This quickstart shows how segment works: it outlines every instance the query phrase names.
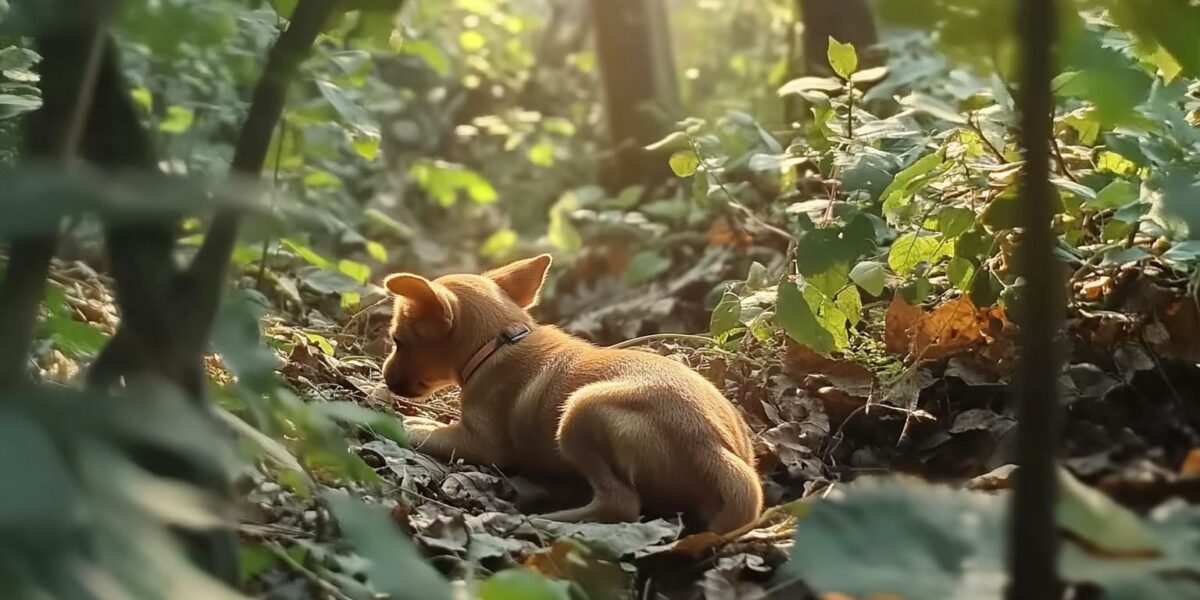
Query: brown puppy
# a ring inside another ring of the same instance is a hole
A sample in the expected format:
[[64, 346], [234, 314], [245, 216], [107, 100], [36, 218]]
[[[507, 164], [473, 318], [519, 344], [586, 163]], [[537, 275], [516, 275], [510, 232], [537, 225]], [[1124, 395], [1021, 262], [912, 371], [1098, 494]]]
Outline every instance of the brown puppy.
[[715, 533], [727, 533], [753, 521], [761, 512], [762, 494], [747, 426], [732, 406], [708, 380], [673, 360], [647, 352], [599, 348], [554, 327], [536, 324], [525, 309], [535, 304], [552, 257], [544, 254], [479, 275], [448, 275], [432, 281], [410, 273], [388, 276], [384, 285], [397, 297], [392, 331], [395, 347], [383, 366], [388, 389], [401, 396], [420, 397], [452, 384], [462, 385], [460, 422], [447, 426], [421, 418], [407, 423], [413, 445], [434, 456], [550, 475], [579, 472], [593, 489], [593, 500], [584, 507], [543, 515], [557, 521], [634, 521], [644, 505], [666, 513], [681, 511], [701, 517]]

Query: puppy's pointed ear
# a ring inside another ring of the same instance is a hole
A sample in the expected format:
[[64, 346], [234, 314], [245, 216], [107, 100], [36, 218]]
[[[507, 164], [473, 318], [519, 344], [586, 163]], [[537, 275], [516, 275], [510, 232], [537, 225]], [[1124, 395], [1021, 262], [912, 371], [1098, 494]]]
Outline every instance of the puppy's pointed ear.
[[407, 299], [413, 307], [413, 316], [424, 322], [435, 325], [438, 332], [444, 333], [449, 330], [453, 322], [453, 314], [448, 291], [438, 284], [418, 275], [407, 273], [402, 273], [387, 276], [383, 282], [386, 289], [397, 296]]
[[548, 253], [533, 258], [517, 261], [505, 266], [487, 272], [483, 275], [496, 282], [502, 290], [522, 308], [528, 308], [536, 304], [547, 272], [552, 262], [552, 258]]

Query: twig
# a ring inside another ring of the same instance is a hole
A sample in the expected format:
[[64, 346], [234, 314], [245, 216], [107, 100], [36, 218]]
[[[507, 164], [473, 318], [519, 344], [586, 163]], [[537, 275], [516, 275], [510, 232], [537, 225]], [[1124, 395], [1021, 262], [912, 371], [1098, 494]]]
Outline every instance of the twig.
[[261, 545], [269, 551], [295, 571], [309, 580], [338, 600], [354, 600], [334, 584], [324, 579], [318, 574], [305, 566], [294, 558], [281, 546], [275, 542], [266, 542]]
[[689, 341], [707, 345], [714, 342], [713, 338], [707, 336], [691, 334], [677, 333], [657, 333], [643, 336], [620, 342], [609, 346], [609, 348], [616, 349], [626, 348], [632, 346], [651, 341], [666, 340], [676, 340]]

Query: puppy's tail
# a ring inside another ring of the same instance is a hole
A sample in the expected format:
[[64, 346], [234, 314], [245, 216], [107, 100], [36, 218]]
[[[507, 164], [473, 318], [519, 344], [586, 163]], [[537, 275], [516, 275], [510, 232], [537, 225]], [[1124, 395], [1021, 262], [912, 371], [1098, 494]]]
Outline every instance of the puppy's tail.
[[751, 464], [728, 448], [722, 447], [717, 458], [712, 466], [712, 477], [722, 501], [722, 505], [709, 522], [709, 528], [713, 533], [724, 534], [736, 530], [755, 521], [759, 516], [762, 508], [763, 496], [761, 484], [757, 473]]

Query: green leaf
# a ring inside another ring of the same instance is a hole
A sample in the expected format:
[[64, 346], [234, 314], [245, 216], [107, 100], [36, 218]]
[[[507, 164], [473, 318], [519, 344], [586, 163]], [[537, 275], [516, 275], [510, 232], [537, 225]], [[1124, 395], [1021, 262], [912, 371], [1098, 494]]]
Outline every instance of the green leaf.
[[322, 188], [337, 187], [342, 185], [342, 180], [334, 174], [322, 169], [312, 168], [308, 168], [304, 178], [304, 186], [310, 188]]
[[76, 355], [97, 355], [106, 343], [110, 336], [105, 332], [92, 325], [74, 320], [65, 316], [52, 316], [47, 318], [44, 325], [49, 334], [52, 342]]
[[[88, 508], [90, 512], [97, 507], [83, 507], [76, 480], [55, 441], [41, 425], [21, 412], [10, 408], [0, 413], [0, 438], [5, 446], [0, 453], [0, 477], [9, 482], [20, 482], [20, 486], [10, 486], [6, 493], [0, 495], [0, 525], [6, 532], [6, 538], [38, 540], [43, 544], [55, 539], [51, 535], [79, 518], [74, 511]], [[12, 398], [4, 397], [7, 403]]]
[[947, 277], [953, 284], [961, 290], [969, 293], [971, 288], [971, 283], [974, 276], [975, 270], [974, 264], [970, 260], [959, 256], [953, 257], [947, 266]]
[[945, 207], [938, 214], [938, 229], [946, 239], [954, 238], [970, 229], [974, 226], [976, 215], [974, 211], [970, 209], [961, 207]]
[[888, 255], [888, 264], [895, 273], [902, 276], [910, 274], [918, 264], [925, 262], [931, 265], [940, 257], [949, 254], [939, 236], [929, 235], [925, 236], [909, 233], [901, 236], [894, 241]]
[[502, 570], [483, 581], [479, 588], [479, 600], [570, 600], [570, 583], [551, 579], [533, 571], [521, 568]]
[[356, 134], [352, 140], [352, 145], [356, 153], [362, 158], [368, 161], [373, 161], [378, 155], [381, 143], [381, 138], [378, 134], [373, 135], [367, 134]]
[[282, 238], [280, 241], [281, 245], [297, 255], [311, 265], [326, 269], [334, 267], [330, 261], [314, 251], [310, 248], [294, 240], [287, 238]]
[[887, 275], [885, 265], [882, 263], [874, 261], [864, 261], [859, 263], [850, 271], [849, 276], [851, 280], [873, 296], [879, 296], [885, 287]]
[[147, 114], [151, 113], [153, 109], [153, 97], [151, 91], [144, 87], [138, 87], [130, 90], [130, 96], [139, 107]]
[[158, 128], [161, 132], [168, 133], [177, 134], [185, 132], [192, 126], [195, 117], [194, 112], [191, 108], [175, 105], [168, 107], [166, 114], [160, 122]]
[[1140, 187], [1126, 180], [1116, 179], [1100, 190], [1093, 199], [1084, 201], [1084, 205], [1100, 210], [1121, 208], [1137, 200], [1140, 193]]
[[510, 253], [516, 245], [518, 241], [518, 234], [512, 229], [506, 228], [497, 231], [487, 238], [482, 245], [479, 252], [482, 256], [496, 260], [502, 259]]
[[952, 105], [939, 99], [924, 93], [914, 92], [900, 101], [901, 105], [908, 107], [916, 111], [921, 112], [955, 125], [969, 125], [966, 117]]
[[574, 193], [568, 192], [561, 197], [550, 210], [547, 237], [550, 243], [561, 250], [572, 252], [579, 250], [582, 246], [582, 240], [580, 235], [569, 219], [569, 214], [579, 208], [579, 201]]
[[470, 53], [476, 52], [484, 48], [487, 42], [485, 36], [478, 31], [473, 29], [468, 29], [461, 32], [459, 36], [459, 44], [463, 51]]
[[408, 445], [407, 436], [400, 420], [393, 416], [372, 410], [350, 401], [332, 401], [311, 404], [316, 413], [327, 416], [338, 421], [371, 429], [378, 434], [403, 446]]
[[687, 148], [690, 147], [689, 137], [687, 133], [682, 131], [677, 131], [669, 134], [662, 139], [645, 147], [646, 150], [655, 151], [662, 149]]
[[691, 149], [678, 151], [672, 154], [669, 160], [670, 167], [677, 177], [687, 177], [693, 175], [700, 164], [699, 157]]
[[791, 80], [780, 87], [777, 92], [778, 96], [783, 96], [793, 94], [800, 94], [811, 91], [831, 92], [835, 92], [843, 89], [844, 84], [833, 78], [807, 76]]
[[625, 271], [625, 279], [629, 285], [636, 285], [652, 279], [665, 272], [671, 265], [670, 259], [654, 251], [643, 251], [632, 257]]
[[442, 77], [447, 77], [451, 75], [452, 69], [449, 58], [438, 45], [428, 40], [410, 39], [405, 37], [401, 46], [401, 53], [419, 57], [437, 74]]
[[385, 246], [379, 242], [371, 241], [366, 241], [366, 248], [369, 255], [376, 261], [383, 263], [388, 261], [388, 253]]
[[212, 344], [220, 355], [225, 366], [240, 382], [256, 392], [264, 392], [272, 388], [275, 382], [276, 355], [262, 343], [256, 304], [246, 291], [228, 294], [223, 301], [212, 332]]
[[857, 70], [858, 64], [858, 57], [855, 49], [853, 45], [849, 43], [841, 43], [831, 36], [828, 38], [827, 57], [830, 65], [837, 74], [843, 79], [849, 79], [853, 73]]
[[531, 164], [542, 167], [552, 167], [555, 163], [555, 148], [551, 143], [543, 141], [533, 145], [529, 148], [527, 156]]
[[368, 505], [339, 493], [327, 492], [323, 496], [344, 534], [351, 540], [359, 554], [367, 561], [366, 571], [372, 587], [396, 600], [451, 600], [453, 595], [449, 584], [433, 567], [426, 563], [411, 543], [396, 526], [384, 508], [376, 505]]
[[784, 280], [779, 283], [776, 318], [784, 332], [795, 341], [815, 351], [822, 353], [832, 352], [836, 347], [834, 338], [822, 325], [800, 289], [795, 283]]
[[808, 515], [798, 521], [790, 559], [782, 568], [780, 580], [801, 579], [819, 596], [839, 594], [860, 599], [885, 594], [907, 599], [1000, 598], [1007, 578], [1000, 541], [1006, 538], [1002, 499], [993, 496], [956, 492], [944, 487], [923, 486], [899, 480], [867, 481], [855, 484], [842, 498], [814, 502]]
[[244, 586], [251, 581], [254, 577], [275, 567], [279, 562], [279, 557], [259, 543], [242, 543], [239, 548], [240, 581]]
[[346, 259], [343, 259], [338, 262], [338, 271], [354, 280], [361, 285], [364, 285], [370, 277], [371, 273], [370, 267], [364, 264]]
[[710, 333], [714, 338], [724, 334], [738, 325], [741, 314], [741, 301], [736, 295], [726, 292], [712, 313], [710, 320]]
[[1118, 554], [1133, 555], [1158, 554], [1162, 549], [1154, 534], [1145, 526], [1137, 515], [1118, 504], [1102, 492], [1084, 485], [1063, 468], [1058, 470], [1059, 496], [1055, 512], [1057, 521], [1060, 527], [1087, 541], [1096, 548]]
[[835, 304], [847, 320], [852, 327], [858, 324], [861, 319], [861, 312], [863, 307], [861, 297], [856, 287], [850, 286], [839, 292], [835, 298]]

